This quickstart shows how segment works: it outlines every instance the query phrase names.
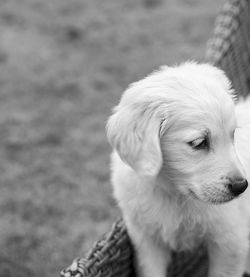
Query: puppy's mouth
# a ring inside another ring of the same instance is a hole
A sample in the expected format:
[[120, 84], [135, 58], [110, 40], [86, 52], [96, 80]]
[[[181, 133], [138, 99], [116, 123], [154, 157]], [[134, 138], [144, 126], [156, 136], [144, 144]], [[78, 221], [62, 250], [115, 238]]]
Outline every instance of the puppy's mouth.
[[236, 198], [234, 195], [227, 193], [223, 193], [219, 195], [213, 195], [213, 196], [205, 194], [205, 195], [198, 196], [192, 189], [189, 189], [189, 195], [193, 198], [200, 201], [210, 204], [217, 205], [221, 204], [226, 203]]

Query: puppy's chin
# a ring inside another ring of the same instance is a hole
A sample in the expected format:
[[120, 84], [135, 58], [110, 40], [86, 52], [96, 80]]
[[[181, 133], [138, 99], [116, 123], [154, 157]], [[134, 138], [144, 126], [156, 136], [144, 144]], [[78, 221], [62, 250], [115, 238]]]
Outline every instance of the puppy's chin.
[[201, 201], [205, 203], [210, 204], [217, 205], [226, 203], [238, 197], [236, 197], [229, 193], [224, 192], [220, 194], [216, 194], [205, 192], [207, 193], [200, 194], [197, 193], [191, 189], [189, 189], [189, 196], [196, 200]]

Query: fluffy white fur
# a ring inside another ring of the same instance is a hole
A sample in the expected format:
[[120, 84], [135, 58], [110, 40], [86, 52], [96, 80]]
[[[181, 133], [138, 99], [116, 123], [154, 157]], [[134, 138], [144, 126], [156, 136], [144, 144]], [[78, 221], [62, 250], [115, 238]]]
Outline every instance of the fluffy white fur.
[[[114, 112], [107, 123], [107, 132], [109, 140], [114, 149], [112, 156], [112, 179], [114, 194], [123, 213], [127, 228], [136, 250], [136, 263], [139, 277], [165, 277], [170, 259], [170, 250], [185, 250], [193, 248], [203, 241], [207, 244], [210, 260], [209, 277], [241, 277], [247, 266], [250, 225], [250, 188], [238, 197], [234, 197], [228, 187], [233, 180], [245, 178], [249, 179], [250, 169], [250, 100], [244, 101], [235, 106], [229, 80], [222, 71], [208, 64], [188, 63], [174, 67], [164, 67], [142, 80], [131, 85], [124, 93], [118, 106], [114, 107]], [[205, 136], [209, 141], [209, 148], [196, 150], [192, 147], [201, 143]]]

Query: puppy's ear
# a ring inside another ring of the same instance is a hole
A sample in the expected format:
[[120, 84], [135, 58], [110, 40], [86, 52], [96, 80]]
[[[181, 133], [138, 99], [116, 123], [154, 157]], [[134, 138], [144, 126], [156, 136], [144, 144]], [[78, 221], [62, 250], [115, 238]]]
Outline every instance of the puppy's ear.
[[128, 104], [124, 106], [119, 105], [114, 109], [114, 113], [109, 119], [107, 125], [107, 134], [109, 141], [119, 154], [122, 160], [135, 170], [139, 174], [142, 176], [156, 176], [160, 170], [162, 165], [162, 155], [160, 145], [160, 133], [161, 119], [159, 114], [157, 114], [157, 106], [150, 102], [145, 102], [143, 103], [138, 103]]

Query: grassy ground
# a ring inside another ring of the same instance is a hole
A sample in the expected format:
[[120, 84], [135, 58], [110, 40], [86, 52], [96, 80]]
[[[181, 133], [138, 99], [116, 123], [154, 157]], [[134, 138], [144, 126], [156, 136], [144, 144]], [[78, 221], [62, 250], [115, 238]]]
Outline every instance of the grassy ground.
[[[205, 49], [205, 44], [211, 33], [215, 16], [223, 0], [102, 0], [0, 0], [0, 7], [0, 253], [0, 264], [7, 259], [6, 266], [0, 268], [0, 276], [17, 276], [10, 262], [28, 267], [33, 276], [57, 276], [62, 268], [70, 263], [74, 257], [82, 255], [101, 234], [109, 229], [110, 224], [119, 214], [112, 196], [109, 181], [109, 154], [110, 150], [105, 137], [105, 122], [112, 106], [116, 104], [122, 92], [130, 82], [137, 80], [162, 64], [171, 64], [187, 59], [202, 59]], [[20, 267], [18, 276], [28, 276]]]

